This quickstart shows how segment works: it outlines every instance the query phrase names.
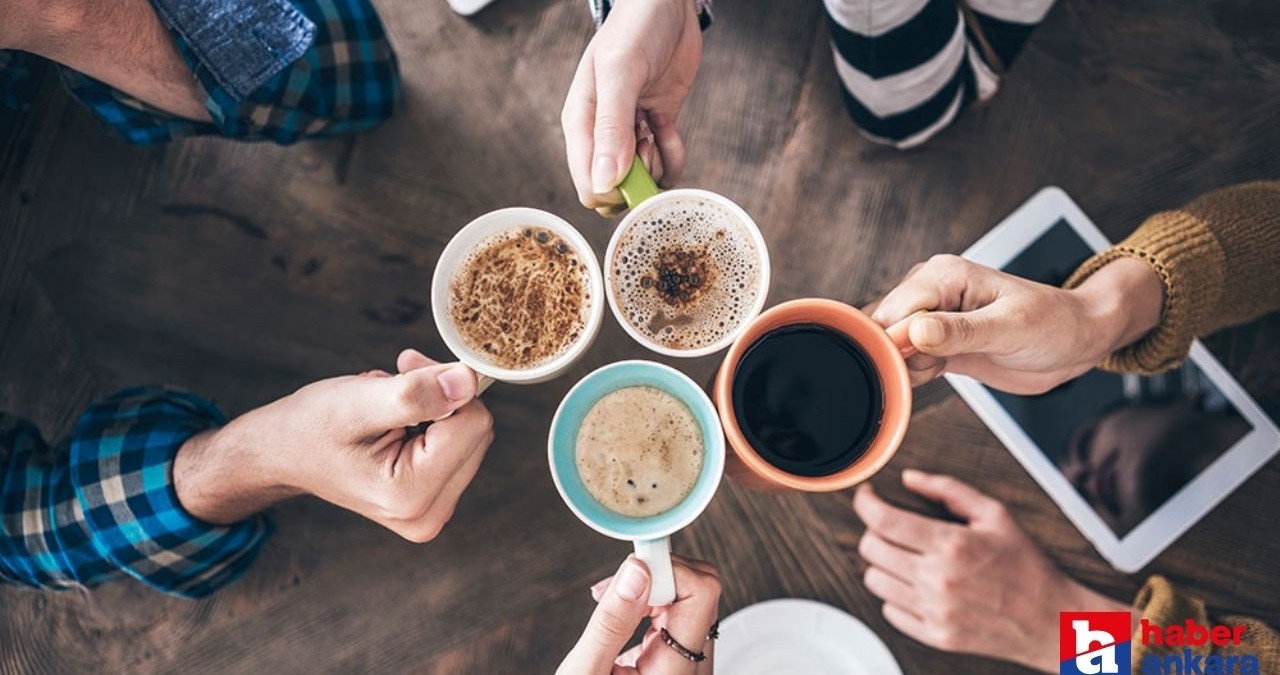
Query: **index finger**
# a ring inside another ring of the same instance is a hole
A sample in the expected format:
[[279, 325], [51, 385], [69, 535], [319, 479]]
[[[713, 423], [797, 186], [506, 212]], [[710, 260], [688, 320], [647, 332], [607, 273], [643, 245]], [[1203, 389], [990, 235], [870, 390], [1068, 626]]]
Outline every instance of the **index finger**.
[[884, 539], [917, 552], [929, 551], [941, 540], [952, 536], [959, 527], [955, 524], [930, 518], [893, 506], [881, 498], [870, 485], [864, 484], [855, 491], [853, 509], [869, 529]]
[[565, 139], [566, 158], [571, 177], [580, 203], [587, 208], [614, 210], [624, 203], [621, 194], [616, 190], [604, 195], [594, 194], [591, 183], [591, 165], [594, 148], [594, 136], [597, 94], [593, 61], [588, 50], [583, 56], [567, 94], [561, 116], [562, 129]]
[[492, 417], [481, 401], [475, 400], [459, 409], [452, 417], [431, 423], [415, 445], [412, 464], [416, 475], [421, 482], [421, 489], [431, 494], [438, 493], [475, 452], [483, 453], [488, 447], [486, 440], [492, 437]]
[[954, 255], [935, 255], [924, 263], [916, 265], [898, 284], [877, 303], [871, 315], [874, 320], [887, 327], [918, 311], [956, 311], [964, 309], [974, 309], [992, 301], [982, 268], [976, 264]]

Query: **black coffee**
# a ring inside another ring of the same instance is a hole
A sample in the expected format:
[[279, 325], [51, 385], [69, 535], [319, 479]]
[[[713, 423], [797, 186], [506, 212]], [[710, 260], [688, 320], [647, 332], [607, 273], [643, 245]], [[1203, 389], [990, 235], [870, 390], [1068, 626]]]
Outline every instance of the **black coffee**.
[[843, 334], [820, 325], [804, 324], [781, 327], [762, 336], [747, 349], [734, 374], [732, 396], [736, 419], [748, 443], [768, 462], [790, 474], [813, 477], [829, 475], [846, 468], [863, 455], [879, 428], [883, 411], [882, 383], [869, 357], [858, 345]]

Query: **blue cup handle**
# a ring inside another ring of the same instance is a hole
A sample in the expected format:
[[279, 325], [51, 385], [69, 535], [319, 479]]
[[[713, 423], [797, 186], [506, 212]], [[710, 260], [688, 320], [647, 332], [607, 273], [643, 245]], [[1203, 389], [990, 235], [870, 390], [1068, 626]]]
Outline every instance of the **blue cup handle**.
[[648, 605], [653, 606], [663, 606], [672, 604], [676, 597], [675, 581], [671, 558], [669, 536], [653, 540], [639, 540], [634, 542], [636, 557], [648, 567], [651, 578], [651, 584]]

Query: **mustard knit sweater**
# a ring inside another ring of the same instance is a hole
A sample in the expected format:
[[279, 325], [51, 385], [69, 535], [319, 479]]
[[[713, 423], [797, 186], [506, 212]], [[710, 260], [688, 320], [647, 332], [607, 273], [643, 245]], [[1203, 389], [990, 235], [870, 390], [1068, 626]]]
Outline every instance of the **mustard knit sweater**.
[[[1067, 287], [1074, 288], [1107, 263], [1121, 257], [1137, 258], [1150, 264], [1164, 282], [1164, 303], [1160, 323], [1142, 339], [1110, 355], [1102, 365], [1107, 370], [1151, 374], [1176, 367], [1185, 359], [1193, 339], [1233, 324], [1245, 322], [1280, 308], [1280, 181], [1257, 181], [1206, 193], [1181, 209], [1154, 214], [1122, 243], [1089, 259], [1068, 279]], [[1192, 649], [1196, 654], [1256, 654], [1260, 659], [1262, 673], [1280, 674], [1280, 636], [1263, 622], [1240, 616], [1212, 617], [1202, 601], [1177, 589], [1161, 576], [1152, 576], [1133, 603], [1142, 616], [1161, 626], [1183, 624], [1190, 618], [1203, 626], [1211, 622], [1247, 625], [1241, 646], [1216, 647], [1209, 645]], [[1143, 648], [1140, 631], [1133, 636], [1133, 664], [1140, 668], [1142, 656], [1165, 653], [1169, 648]]]
[[1174, 368], [1185, 358], [1194, 339], [1230, 325], [1242, 323], [1280, 309], [1280, 181], [1258, 181], [1221, 189], [1204, 195], [1179, 210], [1157, 213], [1146, 220], [1135, 232], [1118, 245], [1087, 260], [1065, 284], [1072, 289], [1109, 262], [1122, 257], [1138, 258], [1151, 265], [1163, 281], [1165, 295], [1160, 324], [1142, 339], [1112, 354], [1103, 362], [1103, 369], [1150, 374]]

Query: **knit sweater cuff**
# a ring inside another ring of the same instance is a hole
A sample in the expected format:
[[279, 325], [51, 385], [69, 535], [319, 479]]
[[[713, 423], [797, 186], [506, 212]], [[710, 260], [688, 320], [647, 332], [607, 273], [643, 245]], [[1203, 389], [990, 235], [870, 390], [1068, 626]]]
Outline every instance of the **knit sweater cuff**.
[[1225, 254], [1213, 233], [1201, 219], [1182, 211], [1169, 211], [1153, 215], [1133, 234], [1118, 245], [1095, 255], [1082, 264], [1066, 282], [1065, 288], [1075, 288], [1108, 263], [1123, 257], [1139, 259], [1149, 264], [1161, 279], [1165, 291], [1160, 323], [1141, 339], [1110, 354], [1101, 365], [1104, 370], [1153, 374], [1177, 367], [1187, 355], [1191, 344], [1202, 328], [1204, 317], [1210, 315], [1220, 299], [1224, 281]]
[[[1134, 607], [1141, 617], [1156, 626], [1181, 625], [1188, 619], [1193, 619], [1198, 625], [1208, 625], [1209, 620], [1204, 602], [1196, 598], [1178, 593], [1175, 587], [1163, 576], [1155, 575], [1148, 579], [1135, 598]], [[1181, 647], [1174, 648], [1152, 644], [1144, 645], [1140, 626], [1133, 636], [1132, 661], [1136, 664], [1140, 663], [1143, 656], [1150, 654], [1154, 655], [1181, 653]], [[1209, 653], [1209, 646], [1201, 646], [1193, 650], [1204, 655]]]

